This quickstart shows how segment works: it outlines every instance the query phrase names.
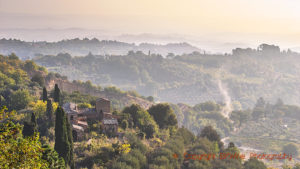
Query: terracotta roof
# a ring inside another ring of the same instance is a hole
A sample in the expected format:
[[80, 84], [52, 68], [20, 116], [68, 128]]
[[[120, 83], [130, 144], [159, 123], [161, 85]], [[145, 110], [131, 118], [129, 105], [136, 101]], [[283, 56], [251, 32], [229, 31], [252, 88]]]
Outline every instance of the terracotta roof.
[[110, 101], [109, 99], [105, 98], [99, 98], [95, 100], [99, 100]]
[[78, 119], [77, 123], [81, 125], [88, 126], [87, 122], [83, 121], [79, 121]]
[[72, 124], [72, 127], [75, 129], [82, 131], [84, 131], [83, 127], [82, 127], [78, 125]]

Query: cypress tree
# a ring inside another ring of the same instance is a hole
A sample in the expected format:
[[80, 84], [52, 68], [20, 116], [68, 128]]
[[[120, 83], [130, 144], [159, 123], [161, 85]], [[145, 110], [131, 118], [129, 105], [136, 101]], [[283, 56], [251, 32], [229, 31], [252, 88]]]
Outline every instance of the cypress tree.
[[36, 128], [37, 126], [37, 122], [35, 114], [32, 112], [31, 118], [31, 122]]
[[23, 136], [23, 137], [27, 137], [35, 135], [34, 134], [34, 125], [30, 122], [25, 121], [24, 124], [22, 132]]
[[48, 120], [52, 122], [53, 118], [53, 111], [52, 102], [49, 98], [47, 101], [47, 107], [46, 111], [48, 118]]
[[68, 134], [65, 113], [63, 109], [59, 106], [56, 111], [56, 115], [55, 130], [55, 144], [54, 148], [59, 155], [60, 158], [61, 156], [64, 160], [66, 165], [69, 164], [70, 154], [70, 144], [68, 140]]
[[43, 97], [42, 95], [43, 102], [47, 101], [48, 100], [47, 91], [45, 87], [43, 89]]
[[72, 127], [67, 116], [66, 115], [66, 120], [67, 128], [69, 145], [70, 145], [69, 159], [68, 163], [71, 169], [74, 169], [75, 167], [74, 163], [73, 150], [74, 149], [73, 144], [73, 138], [72, 131]]
[[54, 95], [54, 101], [60, 103], [60, 89], [59, 89], [57, 84], [55, 84]]
[[36, 131], [37, 133], [37, 123], [36, 118], [34, 113], [32, 113], [31, 117], [31, 121], [29, 122], [25, 121], [24, 124], [23, 128], [22, 133], [24, 137], [33, 136]]

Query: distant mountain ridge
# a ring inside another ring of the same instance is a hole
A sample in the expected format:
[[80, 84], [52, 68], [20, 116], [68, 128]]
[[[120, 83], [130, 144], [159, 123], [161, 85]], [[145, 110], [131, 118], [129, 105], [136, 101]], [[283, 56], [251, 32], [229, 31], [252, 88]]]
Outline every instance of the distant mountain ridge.
[[45, 42], [47, 41], [30, 42], [14, 39], [0, 39], [0, 53], [7, 55], [11, 53], [14, 53], [23, 59], [29, 59], [33, 58], [37, 55], [56, 55], [60, 53], [68, 53], [74, 56], [84, 56], [90, 53], [97, 55], [122, 55], [126, 54], [130, 51], [141, 51], [144, 53], [153, 53], [160, 54], [164, 56], [168, 54], [168, 53], [172, 53], [176, 55], [180, 55], [184, 53], [191, 53], [195, 51], [199, 52], [203, 51], [198, 48], [187, 43], [169, 43], [164, 45], [160, 44], [141, 43], [139, 46], [133, 43], [127, 43], [114, 40], [99, 40], [95, 38], [91, 39], [86, 38], [82, 39], [76, 38], [74, 39], [63, 40], [56, 42]]

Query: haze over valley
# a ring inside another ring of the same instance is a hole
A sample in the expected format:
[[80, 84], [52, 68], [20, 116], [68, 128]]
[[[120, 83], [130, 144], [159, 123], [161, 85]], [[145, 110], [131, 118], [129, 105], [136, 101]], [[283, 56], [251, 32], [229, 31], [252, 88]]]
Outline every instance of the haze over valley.
[[273, 169], [300, 169], [300, 1], [294, 0], [162, 0], [109, 0], [87, 0], [83, 1], [65, 0], [0, 0], [0, 168], [77, 169]]

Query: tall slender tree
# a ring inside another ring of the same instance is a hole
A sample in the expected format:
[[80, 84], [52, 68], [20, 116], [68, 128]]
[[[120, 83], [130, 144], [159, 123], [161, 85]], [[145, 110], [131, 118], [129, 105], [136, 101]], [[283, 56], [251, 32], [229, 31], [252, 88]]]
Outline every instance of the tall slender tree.
[[36, 131], [37, 133], [37, 123], [36, 118], [34, 113], [32, 113], [31, 117], [31, 121], [29, 122], [25, 121], [24, 124], [23, 128], [22, 133], [24, 137], [33, 136]]
[[36, 128], [37, 126], [37, 122], [36, 117], [34, 113], [35, 112], [32, 112], [31, 118], [31, 122]]
[[54, 93], [54, 101], [60, 103], [60, 90], [57, 84], [55, 84]]
[[72, 127], [67, 116], [66, 117], [66, 121], [68, 136], [68, 140], [70, 144], [70, 148], [69, 155], [68, 163], [71, 169], [74, 169], [75, 167], [74, 163], [73, 150], [74, 150], [73, 143]]
[[43, 102], [47, 101], [48, 99], [47, 89], [44, 87], [43, 90], [43, 97], [42, 95]]
[[70, 144], [68, 140], [68, 133], [67, 129], [65, 113], [63, 109], [59, 106], [56, 111], [56, 115], [55, 130], [55, 144], [54, 148], [59, 155], [60, 158], [61, 156], [64, 160], [66, 165], [69, 164], [70, 154]]
[[53, 111], [52, 102], [49, 98], [47, 101], [47, 106], [46, 113], [51, 126], [52, 126], [54, 118], [53, 120], [53, 114], [54, 112]]
[[64, 158], [65, 162], [65, 164], [70, 166], [71, 169], [73, 169], [75, 168], [74, 164], [73, 153], [73, 141], [71, 124], [70, 123], [67, 116], [62, 108], [59, 106], [57, 109], [56, 114], [55, 133], [55, 149], [58, 153], [60, 157]]

